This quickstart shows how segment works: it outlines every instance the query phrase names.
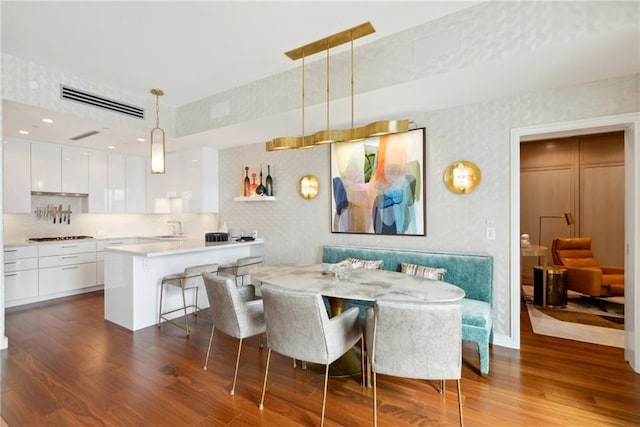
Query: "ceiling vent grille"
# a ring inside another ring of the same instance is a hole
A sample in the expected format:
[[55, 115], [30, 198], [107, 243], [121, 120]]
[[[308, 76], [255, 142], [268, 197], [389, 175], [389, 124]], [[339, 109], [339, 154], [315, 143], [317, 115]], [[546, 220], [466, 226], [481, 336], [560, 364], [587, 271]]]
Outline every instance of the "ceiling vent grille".
[[144, 108], [126, 104], [113, 100], [63, 85], [61, 85], [61, 95], [62, 99], [68, 100], [119, 113], [132, 117], [144, 119]]
[[100, 133], [99, 131], [93, 130], [75, 136], [70, 138], [70, 140], [77, 141]]

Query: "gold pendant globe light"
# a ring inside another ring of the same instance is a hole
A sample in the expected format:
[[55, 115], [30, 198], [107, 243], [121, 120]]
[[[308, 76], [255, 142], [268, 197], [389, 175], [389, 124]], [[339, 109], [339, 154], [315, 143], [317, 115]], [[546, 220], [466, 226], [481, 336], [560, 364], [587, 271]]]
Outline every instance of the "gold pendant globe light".
[[165, 174], [165, 132], [159, 125], [159, 97], [164, 95], [163, 91], [159, 89], [153, 89], [149, 92], [156, 96], [156, 127], [150, 130], [150, 136], [151, 164], [151, 174]]

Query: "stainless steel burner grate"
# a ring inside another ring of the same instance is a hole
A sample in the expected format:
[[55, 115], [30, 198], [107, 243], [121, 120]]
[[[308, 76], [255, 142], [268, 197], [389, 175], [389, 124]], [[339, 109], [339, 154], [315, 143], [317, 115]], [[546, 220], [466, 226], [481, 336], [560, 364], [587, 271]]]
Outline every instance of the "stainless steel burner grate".
[[70, 236], [66, 236], [44, 237], [37, 237], [27, 239], [30, 241], [36, 242], [57, 241], [74, 240], [87, 239], [91, 239], [95, 238], [93, 236], [79, 235], [72, 235]]

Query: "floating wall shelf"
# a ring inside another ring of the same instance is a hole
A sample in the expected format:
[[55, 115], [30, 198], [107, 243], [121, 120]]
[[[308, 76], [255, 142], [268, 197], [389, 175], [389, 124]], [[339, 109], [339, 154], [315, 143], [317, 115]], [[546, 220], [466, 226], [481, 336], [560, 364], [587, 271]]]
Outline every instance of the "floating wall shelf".
[[275, 196], [256, 196], [246, 197], [243, 196], [239, 197], [234, 197], [233, 201], [238, 202], [256, 202], [271, 201], [275, 201]]

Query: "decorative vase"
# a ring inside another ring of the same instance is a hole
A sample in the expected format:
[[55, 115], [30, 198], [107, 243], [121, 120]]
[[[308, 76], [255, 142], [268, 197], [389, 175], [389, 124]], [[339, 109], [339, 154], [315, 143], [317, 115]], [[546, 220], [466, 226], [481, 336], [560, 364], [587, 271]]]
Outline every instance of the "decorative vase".
[[244, 169], [245, 171], [245, 175], [243, 185], [243, 195], [246, 197], [250, 196], [251, 192], [251, 187], [250, 180], [248, 175], [249, 167], [245, 167]]
[[257, 195], [257, 188], [258, 186], [255, 181], [257, 176], [256, 173], [252, 173], [252, 183], [250, 186], [250, 191], [249, 196], [251, 196], [252, 197]]
[[273, 196], [273, 182], [272, 178], [270, 174], [270, 165], [268, 165], [268, 173], [266, 179], [266, 195], [269, 196]]
[[261, 196], [265, 195], [266, 191], [266, 189], [264, 185], [263, 184], [263, 177], [262, 166], [260, 166], [260, 173], [259, 178], [260, 176], [260, 182], [257, 188], [256, 189], [256, 195]]

